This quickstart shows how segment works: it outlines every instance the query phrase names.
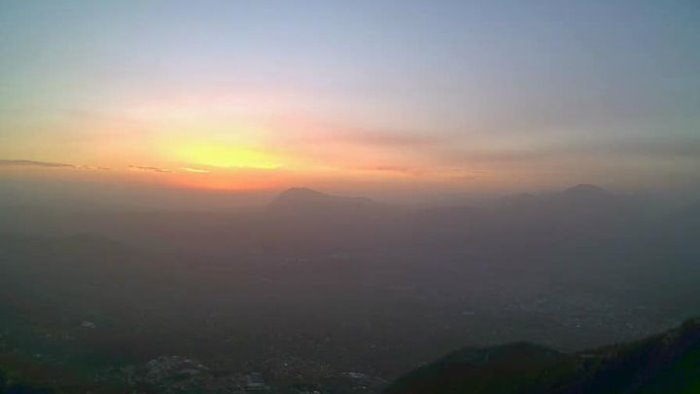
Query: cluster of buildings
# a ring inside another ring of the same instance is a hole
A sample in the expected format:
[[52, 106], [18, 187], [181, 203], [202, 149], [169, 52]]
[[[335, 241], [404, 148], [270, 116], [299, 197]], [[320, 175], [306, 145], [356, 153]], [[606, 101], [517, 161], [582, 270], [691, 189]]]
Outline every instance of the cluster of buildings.
[[121, 373], [129, 386], [135, 388], [142, 387], [168, 394], [173, 393], [201, 392], [214, 393], [245, 394], [255, 392], [268, 392], [270, 388], [266, 383], [261, 373], [254, 372], [245, 374], [225, 374], [215, 373], [209, 368], [200, 362], [186, 357], [174, 355], [172, 356], [161, 356], [151, 360], [141, 366], [121, 368]]

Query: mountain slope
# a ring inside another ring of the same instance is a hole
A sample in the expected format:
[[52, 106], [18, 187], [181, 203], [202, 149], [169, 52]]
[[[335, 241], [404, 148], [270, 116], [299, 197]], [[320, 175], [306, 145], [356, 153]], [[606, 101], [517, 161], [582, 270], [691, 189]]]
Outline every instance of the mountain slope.
[[662, 334], [642, 340], [573, 354], [566, 354], [532, 344], [519, 343], [480, 349], [463, 349], [408, 374], [399, 379], [386, 390], [387, 394], [487, 393], [516, 394], [530, 394], [637, 393], [641, 394], [660, 393], [700, 393], [700, 318], [688, 321], [681, 326]]

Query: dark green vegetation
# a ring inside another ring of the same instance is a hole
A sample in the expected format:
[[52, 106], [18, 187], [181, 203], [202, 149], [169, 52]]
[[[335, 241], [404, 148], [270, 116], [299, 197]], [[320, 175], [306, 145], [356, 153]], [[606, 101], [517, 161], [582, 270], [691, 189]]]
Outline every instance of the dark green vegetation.
[[414, 371], [399, 379], [386, 390], [386, 394], [412, 394], [465, 393], [514, 394], [639, 393], [691, 394], [700, 392], [700, 319], [687, 321], [676, 329], [639, 341], [570, 354], [562, 353], [543, 347], [527, 343], [516, 343], [495, 347], [459, 350], [435, 362]]

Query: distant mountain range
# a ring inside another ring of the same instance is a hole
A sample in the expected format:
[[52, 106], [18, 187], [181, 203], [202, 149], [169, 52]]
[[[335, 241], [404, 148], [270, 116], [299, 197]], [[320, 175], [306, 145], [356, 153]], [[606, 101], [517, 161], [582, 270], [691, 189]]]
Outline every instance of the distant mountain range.
[[646, 339], [572, 354], [563, 353], [530, 343], [517, 343], [485, 348], [466, 348], [457, 351], [401, 377], [386, 390], [385, 394], [445, 394], [449, 393], [480, 394], [582, 394], [587, 393], [604, 394], [623, 393], [646, 394], [685, 394], [700, 393], [700, 318], [685, 321], [680, 327]]
[[280, 239], [297, 246], [306, 245], [313, 248], [321, 246], [354, 248], [373, 244], [388, 247], [411, 245], [450, 247], [464, 245], [467, 240], [494, 243], [513, 242], [525, 243], [533, 240], [551, 242], [564, 238], [586, 239], [591, 238], [608, 238], [643, 227], [644, 210], [625, 196], [615, 194], [593, 185], [578, 185], [560, 192], [538, 195], [524, 195], [500, 198], [483, 204], [410, 209], [383, 204], [367, 198], [335, 196], [306, 188], [295, 188], [282, 192], [267, 207], [261, 229], [264, 239]]
[[334, 214], [345, 213], [344, 210], [360, 211], [379, 207], [379, 204], [367, 198], [361, 197], [352, 197], [336, 196], [324, 193], [307, 188], [291, 188], [278, 195], [267, 207], [269, 213], [288, 215], [302, 215], [311, 213]]

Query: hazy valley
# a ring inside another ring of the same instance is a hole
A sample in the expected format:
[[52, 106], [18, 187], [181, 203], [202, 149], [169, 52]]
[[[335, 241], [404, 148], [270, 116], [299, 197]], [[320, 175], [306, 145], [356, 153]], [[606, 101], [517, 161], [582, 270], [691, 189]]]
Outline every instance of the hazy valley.
[[197, 372], [192, 385], [223, 390], [244, 389], [251, 374], [260, 374], [266, 385], [280, 392], [357, 392], [375, 392], [401, 374], [464, 345], [479, 346], [526, 340], [569, 351], [640, 338], [673, 326], [700, 311], [696, 288], [700, 276], [695, 231], [700, 224], [700, 212], [695, 205], [679, 211], [652, 209], [642, 199], [617, 194], [589, 185], [580, 185], [561, 192], [500, 198], [477, 205], [424, 208], [398, 207], [362, 198], [337, 197], [306, 189], [290, 189], [258, 209], [239, 213], [67, 211], [47, 213], [37, 209], [3, 209], [1, 312], [6, 322], [2, 336], [3, 354], [9, 364], [25, 358], [47, 370], [64, 369], [97, 386], [167, 387], [170, 376], [148, 380], [148, 362], [173, 356], [195, 360], [207, 368], [206, 380]]

